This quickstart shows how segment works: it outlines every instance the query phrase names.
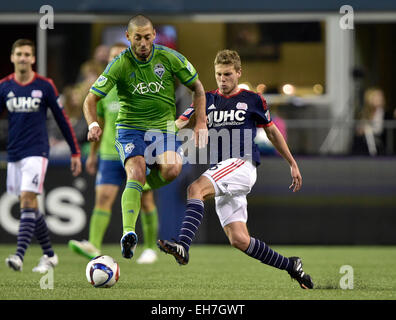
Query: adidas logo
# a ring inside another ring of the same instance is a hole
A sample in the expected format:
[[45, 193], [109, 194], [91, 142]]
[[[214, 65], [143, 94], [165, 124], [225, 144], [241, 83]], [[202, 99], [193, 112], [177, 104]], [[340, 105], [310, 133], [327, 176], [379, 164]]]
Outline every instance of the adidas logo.
[[15, 97], [15, 94], [11, 91], [7, 94], [7, 98], [10, 98]]
[[215, 105], [213, 104], [207, 108], [209, 109], [207, 110], [211, 110], [216, 109]]

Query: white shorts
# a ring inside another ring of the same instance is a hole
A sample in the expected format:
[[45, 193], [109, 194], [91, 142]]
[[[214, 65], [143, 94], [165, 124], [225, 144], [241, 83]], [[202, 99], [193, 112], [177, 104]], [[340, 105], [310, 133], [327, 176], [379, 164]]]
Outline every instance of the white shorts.
[[223, 161], [212, 167], [203, 173], [203, 176], [207, 177], [213, 184], [215, 191], [215, 198], [216, 212], [223, 227], [232, 222], [240, 221], [246, 223], [247, 221], [247, 201], [246, 197], [255, 183], [257, 177], [256, 166], [249, 161], [236, 158], [232, 158]]
[[31, 157], [27, 157], [19, 161], [15, 162], [9, 162], [7, 166], [7, 192], [19, 196], [22, 191], [26, 191], [33, 192], [37, 194], [41, 194], [43, 190], [44, 181], [47, 169], [48, 163], [48, 159], [44, 157], [33, 156]]

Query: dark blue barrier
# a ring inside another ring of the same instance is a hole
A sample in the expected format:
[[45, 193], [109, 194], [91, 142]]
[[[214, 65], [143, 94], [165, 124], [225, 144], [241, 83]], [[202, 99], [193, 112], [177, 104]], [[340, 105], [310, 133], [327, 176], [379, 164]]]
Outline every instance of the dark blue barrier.
[[[258, 169], [257, 183], [248, 197], [248, 228], [252, 235], [269, 243], [278, 244], [396, 244], [396, 234], [393, 229], [396, 224], [396, 159], [389, 157], [385, 158], [355, 157], [342, 158], [336, 157], [297, 158], [303, 178], [303, 189], [297, 193], [292, 193], [288, 188], [291, 182], [290, 170], [286, 162], [278, 157], [265, 157]], [[94, 203], [94, 178], [84, 173], [79, 177], [75, 178], [71, 175], [68, 161], [62, 162], [51, 161], [46, 178], [44, 197], [40, 202], [45, 211], [53, 242], [58, 243], [65, 243], [70, 239], [88, 238], [88, 223]], [[174, 182], [154, 193], [160, 216], [160, 224], [159, 237], [169, 239], [177, 236], [184, 212], [187, 186], [205, 170], [204, 166], [184, 166], [182, 173]], [[14, 243], [19, 217], [18, 199], [5, 193], [6, 167], [3, 163], [0, 167], [0, 243]], [[228, 243], [214, 210], [214, 200], [205, 202], [205, 215], [195, 241], [197, 243]], [[114, 243], [119, 241], [122, 231], [120, 201], [121, 191], [113, 209], [113, 216], [104, 241]], [[138, 220], [137, 231], [141, 236], [141, 226]]]

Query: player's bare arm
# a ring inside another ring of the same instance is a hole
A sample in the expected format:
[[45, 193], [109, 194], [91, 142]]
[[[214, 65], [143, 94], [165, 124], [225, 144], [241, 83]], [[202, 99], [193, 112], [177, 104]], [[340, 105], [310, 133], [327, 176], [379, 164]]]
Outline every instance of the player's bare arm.
[[207, 145], [208, 141], [208, 134], [206, 116], [206, 101], [205, 92], [202, 84], [198, 79], [189, 87], [193, 92], [193, 104], [195, 108], [196, 123], [194, 128], [195, 136], [195, 143], [199, 148], [203, 148]]
[[296, 192], [300, 190], [302, 186], [302, 177], [299, 170], [298, 166], [294, 158], [291, 153], [287, 144], [282, 135], [274, 123], [270, 126], [264, 128], [268, 138], [277, 150], [281, 155], [289, 164], [291, 169], [292, 183], [289, 187], [289, 189], [293, 189], [293, 192]]
[[89, 128], [88, 137], [88, 141], [92, 142], [95, 141], [99, 141], [102, 131], [101, 127], [99, 125], [97, 118], [97, 103], [100, 99], [101, 98], [92, 93], [88, 93], [88, 94], [85, 99], [83, 106], [83, 110], [85, 118]]
[[[85, 164], [85, 168], [87, 172], [91, 175], [97, 174], [96, 173], [97, 169], [98, 157], [97, 153], [99, 149], [101, 139], [97, 140], [99, 141], [94, 141], [90, 143], [90, 151]], [[100, 127], [100, 128], [104, 128], [105, 120], [104, 118], [100, 117], [98, 117], [98, 123]]]

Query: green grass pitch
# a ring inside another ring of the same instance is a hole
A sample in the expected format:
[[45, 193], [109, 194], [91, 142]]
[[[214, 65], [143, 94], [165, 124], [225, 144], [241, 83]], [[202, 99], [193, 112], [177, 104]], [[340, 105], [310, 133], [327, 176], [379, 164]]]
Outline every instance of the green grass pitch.
[[[391, 246], [272, 246], [280, 253], [286, 256], [302, 256], [305, 271], [311, 275], [315, 284], [315, 290], [301, 290], [296, 281], [292, 281], [287, 273], [265, 265], [226, 245], [193, 245], [190, 251], [190, 263], [186, 266], [179, 266], [172, 256], [159, 252], [159, 260], [153, 265], [139, 265], [134, 260], [122, 259], [119, 245], [105, 245], [102, 252], [118, 260], [120, 267], [120, 279], [113, 288], [94, 288], [85, 279], [85, 268], [88, 260], [71, 252], [66, 245], [53, 245], [60, 261], [58, 266], [54, 269], [54, 289], [40, 289], [40, 280], [43, 275], [31, 272], [41, 255], [41, 250], [37, 244], [32, 244], [27, 251], [22, 272], [16, 272], [8, 268], [4, 262], [6, 257], [15, 250], [15, 245], [0, 245], [0, 257], [4, 260], [0, 265], [0, 300], [131, 300], [309, 300], [392, 300], [396, 298], [396, 248]], [[346, 274], [340, 273], [340, 268], [345, 265], [351, 266], [353, 271], [353, 289], [341, 289], [340, 282]], [[136, 253], [137, 257], [142, 251], [138, 246]]]

